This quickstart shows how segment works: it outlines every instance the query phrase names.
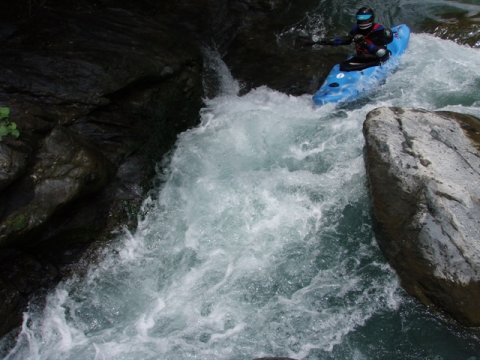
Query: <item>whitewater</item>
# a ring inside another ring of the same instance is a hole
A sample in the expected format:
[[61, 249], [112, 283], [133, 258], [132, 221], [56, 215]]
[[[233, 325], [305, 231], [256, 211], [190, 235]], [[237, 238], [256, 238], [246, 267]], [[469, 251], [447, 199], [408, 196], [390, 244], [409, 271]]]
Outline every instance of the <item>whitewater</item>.
[[75, 276], [63, 282], [49, 294], [44, 305], [33, 306], [25, 313], [21, 333], [12, 345], [6, 337], [0, 344], [3, 359], [167, 359], [251, 359], [264, 356], [285, 356], [300, 359], [480, 359], [480, 342], [475, 333], [467, 331], [428, 311], [405, 293], [377, 246], [372, 228], [363, 156], [362, 124], [368, 112], [379, 106], [395, 106], [454, 111], [480, 116], [480, 50], [463, 46], [425, 34], [412, 34], [410, 46], [398, 69], [371, 97], [336, 109], [333, 105], [314, 108], [310, 95], [290, 96], [261, 86], [239, 97], [239, 85], [222, 66], [216, 66], [223, 85], [220, 95], [205, 101], [199, 126], [181, 134], [174, 148], [161, 165], [156, 187], [145, 201], [135, 233], [126, 231], [102, 251], [99, 263], [91, 266], [86, 274]]

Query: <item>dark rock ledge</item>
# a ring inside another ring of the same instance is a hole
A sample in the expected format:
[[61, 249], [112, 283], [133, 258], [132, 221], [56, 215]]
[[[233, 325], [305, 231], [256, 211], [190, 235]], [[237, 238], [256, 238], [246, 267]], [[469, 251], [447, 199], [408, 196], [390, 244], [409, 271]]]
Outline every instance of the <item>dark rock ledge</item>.
[[364, 124], [364, 134], [366, 141], [365, 156], [378, 242], [386, 257], [398, 274], [404, 288], [426, 305], [442, 310], [464, 325], [480, 327], [480, 224], [480, 154], [479, 150], [480, 120], [472, 116], [448, 112], [430, 112], [422, 110], [394, 108], [379, 108], [369, 113]]
[[202, 100], [202, 56], [199, 47], [189, 40], [180, 27], [169, 27], [160, 21], [122, 9], [102, 8], [90, 10], [41, 9], [33, 16], [10, 26], [9, 31], [0, 32], [3, 36], [0, 51], [0, 105], [11, 108], [10, 121], [15, 122], [20, 132], [20, 138], [4, 137], [0, 143], [0, 299], [0, 336], [19, 324], [24, 307], [31, 295], [55, 283], [93, 242], [111, 237], [111, 232], [121, 224], [135, 227], [137, 210], [151, 184], [155, 163], [173, 145], [177, 134], [196, 124]]

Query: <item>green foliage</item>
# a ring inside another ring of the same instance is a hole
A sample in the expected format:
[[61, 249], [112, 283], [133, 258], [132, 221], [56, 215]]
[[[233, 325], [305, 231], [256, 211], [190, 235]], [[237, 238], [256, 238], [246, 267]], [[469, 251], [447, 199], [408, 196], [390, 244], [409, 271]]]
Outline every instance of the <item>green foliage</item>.
[[9, 118], [10, 114], [10, 108], [4, 106], [0, 106], [0, 120], [4, 120]]
[[8, 136], [9, 135], [14, 137], [17, 138], [20, 136], [20, 133], [15, 122], [11, 122], [9, 119], [10, 115], [10, 108], [4, 106], [0, 106], [0, 141], [2, 140], [4, 136]]

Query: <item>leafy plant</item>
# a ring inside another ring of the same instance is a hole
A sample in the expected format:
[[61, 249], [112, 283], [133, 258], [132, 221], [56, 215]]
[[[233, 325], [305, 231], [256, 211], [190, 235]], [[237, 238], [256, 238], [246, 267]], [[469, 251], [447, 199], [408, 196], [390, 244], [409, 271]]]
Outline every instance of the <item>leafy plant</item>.
[[4, 120], [9, 118], [10, 114], [10, 108], [4, 106], [0, 106], [0, 120]]
[[11, 122], [9, 119], [10, 115], [10, 108], [4, 106], [0, 106], [0, 142], [4, 136], [10, 135], [16, 138], [20, 137], [20, 133], [15, 122]]

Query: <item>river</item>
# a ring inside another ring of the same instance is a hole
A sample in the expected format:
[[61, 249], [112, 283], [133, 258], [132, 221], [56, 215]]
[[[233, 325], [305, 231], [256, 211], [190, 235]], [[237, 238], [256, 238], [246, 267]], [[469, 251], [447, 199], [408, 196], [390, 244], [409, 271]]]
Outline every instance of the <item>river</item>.
[[[372, 229], [363, 157], [362, 123], [369, 111], [379, 106], [417, 107], [432, 110], [450, 110], [480, 116], [480, 50], [422, 33], [413, 33], [409, 48], [398, 69], [371, 97], [337, 109], [332, 106], [313, 107], [310, 95], [290, 96], [262, 86], [239, 97], [237, 83], [218, 59], [211, 60], [221, 80], [221, 93], [205, 102], [199, 126], [181, 134], [158, 175], [159, 185], [145, 201], [138, 228], [134, 233], [125, 232], [103, 250], [101, 263], [91, 267], [86, 276], [75, 276], [63, 282], [49, 294], [45, 306], [33, 307], [25, 315], [22, 331], [12, 349], [7, 350], [6, 339], [1, 344], [4, 359], [156, 359], [247, 360], [263, 356], [287, 356], [297, 359], [480, 359], [480, 339], [475, 332], [464, 329], [429, 311], [405, 293], [378, 248]], [[400, 1], [396, 10], [390, 12], [392, 21], [408, 18], [413, 1]], [[461, 3], [444, 1], [424, 1], [421, 8], [448, 3]], [[479, 8], [473, 1], [460, 4], [464, 8]], [[381, 1], [371, 1], [382, 10]]]

